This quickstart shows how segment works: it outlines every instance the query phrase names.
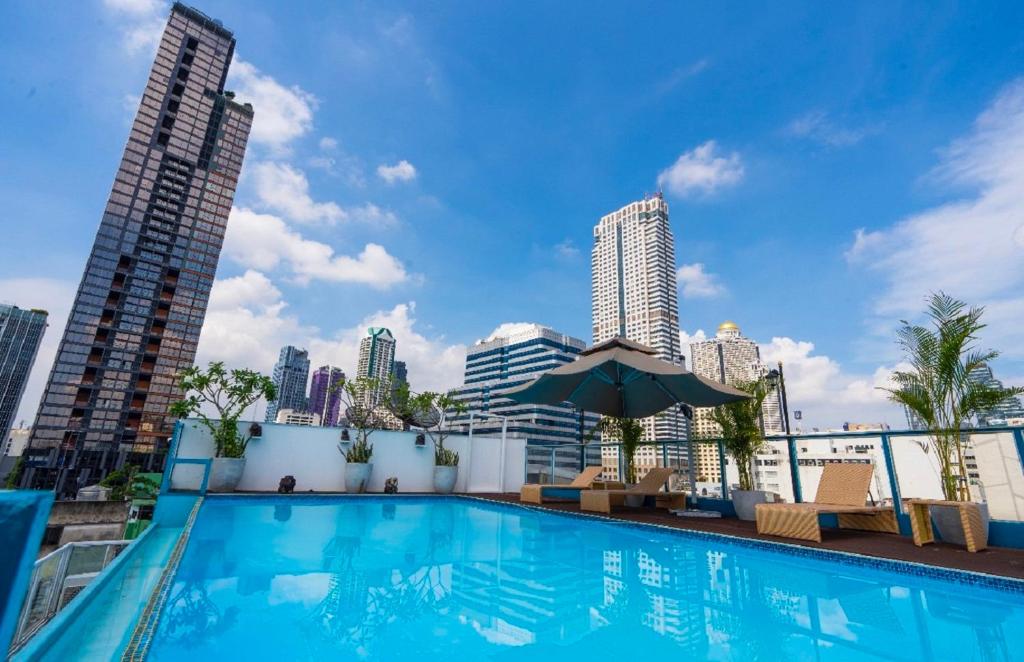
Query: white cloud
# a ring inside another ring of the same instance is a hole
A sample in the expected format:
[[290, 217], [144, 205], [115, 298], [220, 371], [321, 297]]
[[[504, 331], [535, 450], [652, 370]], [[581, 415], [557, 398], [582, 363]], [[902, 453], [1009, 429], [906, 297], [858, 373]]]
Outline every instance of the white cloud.
[[329, 339], [317, 339], [310, 342], [310, 354], [317, 361], [329, 362], [344, 367], [347, 373], [354, 374], [358, 353], [359, 342], [371, 326], [382, 326], [388, 328], [396, 338], [396, 359], [406, 361], [408, 366], [410, 383], [415, 390], [448, 390], [461, 384], [465, 362], [466, 348], [463, 344], [448, 344], [442, 336], [429, 337], [417, 328], [415, 316], [415, 302], [397, 305], [390, 310], [381, 310], [365, 317], [359, 324], [339, 332]]
[[814, 354], [814, 343], [776, 336], [770, 343], [760, 345], [761, 358], [771, 366], [782, 360], [790, 411], [803, 411], [803, 427], [837, 428], [844, 422], [888, 423], [895, 428], [905, 427], [905, 421], [900, 410], [887, 401], [886, 394], [876, 387], [888, 385], [892, 371], [906, 366], [880, 366], [870, 375], [845, 373], [840, 364], [826, 355]]
[[335, 151], [338, 147], [338, 141], [331, 137], [326, 136], [321, 138], [318, 144], [320, 149], [323, 151]]
[[414, 302], [399, 304], [388, 310], [376, 311], [352, 326], [326, 334], [316, 326], [303, 324], [295, 314], [289, 313], [281, 291], [262, 273], [250, 269], [244, 275], [215, 281], [208, 311], [200, 340], [197, 361], [201, 364], [216, 360], [225, 361], [229, 366], [248, 367], [269, 374], [282, 346], [290, 344], [308, 349], [313, 367], [328, 364], [340, 366], [350, 375], [355, 374], [359, 343], [370, 326], [384, 326], [391, 330], [397, 340], [396, 359], [408, 362], [411, 385], [418, 390], [446, 390], [461, 384], [466, 350], [465, 345], [446, 342], [443, 336], [430, 336], [417, 326]]
[[392, 256], [380, 244], [368, 243], [359, 255], [352, 257], [337, 254], [328, 244], [306, 239], [290, 228], [278, 216], [258, 213], [246, 208], [232, 208], [224, 249], [224, 254], [245, 267], [267, 271], [283, 265], [289, 269], [295, 281], [304, 284], [314, 280], [361, 283], [377, 288], [386, 288], [410, 279], [401, 262]]
[[315, 96], [296, 85], [286, 87], [248, 62], [235, 58], [229, 70], [229, 85], [236, 93], [236, 100], [240, 103], [250, 102], [255, 111], [249, 142], [265, 146], [278, 153], [286, 152], [290, 143], [309, 132], [313, 126], [313, 118], [318, 102]]
[[679, 266], [677, 273], [677, 281], [682, 290], [682, 296], [687, 299], [698, 298], [713, 298], [719, 296], [725, 292], [725, 288], [718, 282], [717, 276], [706, 272], [704, 264], [700, 263]]
[[874, 303], [872, 313], [888, 320], [920, 312], [929, 293], [940, 289], [956, 297], [988, 307], [985, 342], [1024, 358], [1024, 302], [1019, 295], [1024, 287], [1024, 244], [1020, 240], [1024, 218], [1024, 95], [1024, 78], [1006, 86], [992, 103], [977, 119], [970, 134], [952, 144], [944, 153], [943, 161], [923, 184], [933, 186], [937, 195], [947, 195], [953, 184], [973, 191], [968, 195], [902, 219], [890, 227], [870, 232], [859, 230], [846, 256], [852, 265], [880, 274], [885, 287]]
[[572, 260], [580, 256], [580, 250], [571, 239], [567, 238], [555, 245], [554, 250], [556, 257], [566, 260]]
[[396, 165], [387, 165], [383, 164], [377, 167], [377, 174], [389, 184], [397, 182], [407, 182], [416, 178], [417, 174], [416, 168], [409, 162], [405, 160], [401, 160]]
[[692, 359], [692, 353], [690, 349], [690, 344], [707, 340], [707, 336], [702, 329], [698, 329], [695, 333], [691, 334], [684, 330], [680, 330], [680, 346], [681, 352], [685, 360], [685, 365], [688, 370], [692, 370], [693, 366]]
[[673, 165], [660, 173], [657, 180], [659, 186], [680, 197], [685, 197], [695, 194], [709, 195], [738, 183], [744, 175], [744, 169], [739, 153], [734, 151], [728, 154], [720, 153], [715, 140], [710, 140], [695, 148], [682, 154]]
[[854, 145], [860, 142], [865, 138], [880, 131], [882, 127], [876, 126], [867, 126], [856, 128], [842, 127], [833, 122], [824, 111], [814, 110], [792, 121], [785, 131], [790, 135], [805, 138], [832, 147], [846, 147]]
[[254, 183], [257, 196], [264, 207], [283, 214], [292, 220], [302, 223], [322, 222], [335, 223], [345, 219], [347, 215], [335, 202], [316, 202], [310, 197], [308, 180], [303, 172], [285, 163], [273, 162], [259, 162], [253, 166]]
[[161, 0], [103, 0], [104, 7], [118, 19], [122, 40], [122, 46], [128, 55], [132, 57], [152, 56], [155, 52], [166, 24], [166, 18], [169, 12], [169, 5]]
[[33, 424], [36, 412], [58, 349], [75, 295], [77, 282], [48, 278], [9, 278], [0, 280], [0, 302], [9, 303], [25, 309], [38, 308], [48, 311], [48, 326], [44, 334], [15, 419], [15, 425], [24, 420], [28, 426]]
[[543, 326], [536, 323], [528, 322], [507, 322], [501, 324], [492, 331], [485, 339], [477, 342], [485, 342], [518, 334], [531, 330], [539, 326]]

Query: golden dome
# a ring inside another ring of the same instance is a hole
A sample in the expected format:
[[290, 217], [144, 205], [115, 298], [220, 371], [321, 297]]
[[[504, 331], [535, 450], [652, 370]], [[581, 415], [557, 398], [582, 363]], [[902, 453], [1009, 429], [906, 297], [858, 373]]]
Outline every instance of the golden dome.
[[731, 321], [727, 320], [720, 324], [718, 328], [718, 332], [732, 330], [738, 331], [739, 329], [738, 325]]

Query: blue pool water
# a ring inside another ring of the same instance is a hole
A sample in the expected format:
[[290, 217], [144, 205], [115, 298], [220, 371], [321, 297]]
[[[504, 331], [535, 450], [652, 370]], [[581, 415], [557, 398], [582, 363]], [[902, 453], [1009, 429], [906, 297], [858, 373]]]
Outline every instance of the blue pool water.
[[810, 558], [730, 542], [457, 498], [208, 498], [198, 516], [152, 641], [149, 660], [456, 660], [632, 660], [1001, 660], [1024, 659], [1024, 594]]

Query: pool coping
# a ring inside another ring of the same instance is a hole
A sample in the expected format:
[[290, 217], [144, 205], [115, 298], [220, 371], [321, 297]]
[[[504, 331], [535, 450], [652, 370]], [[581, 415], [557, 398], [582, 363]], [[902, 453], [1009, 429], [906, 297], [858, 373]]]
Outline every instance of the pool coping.
[[725, 533], [679, 528], [656, 523], [631, 521], [595, 513], [551, 509], [538, 505], [507, 501], [469, 494], [402, 493], [393, 495], [373, 493], [361, 494], [339, 493], [303, 493], [283, 494], [262, 492], [258, 493], [237, 493], [207, 494], [207, 500], [216, 501], [274, 498], [316, 500], [357, 499], [363, 498], [384, 499], [444, 499], [473, 501], [501, 507], [524, 509], [530, 511], [605, 522], [642, 530], [654, 529], [694, 539], [724, 541], [741, 547], [788, 553], [792, 556], [834, 562], [849, 566], [862, 567], [986, 588], [1017, 594], [1024, 594], [1024, 579], [956, 568], [947, 568], [935, 565], [839, 550], [819, 549], [781, 541], [760, 540]]
[[131, 637], [121, 656], [122, 662], [133, 662], [145, 660], [157, 626], [170, 592], [170, 588], [187, 545], [192, 529], [205, 498], [200, 496], [194, 504], [163, 571], [133, 628]]

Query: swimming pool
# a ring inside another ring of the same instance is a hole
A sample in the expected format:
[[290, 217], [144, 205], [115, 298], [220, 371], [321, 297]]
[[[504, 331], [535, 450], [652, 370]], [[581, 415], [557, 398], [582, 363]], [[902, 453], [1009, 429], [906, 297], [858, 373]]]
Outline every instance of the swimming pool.
[[934, 575], [925, 567], [904, 566], [920, 574], [823, 559], [817, 552], [794, 553], [793, 549], [566, 515], [458, 497], [210, 497], [200, 509], [149, 646], [149, 660], [254, 659], [476, 660], [565, 659], [706, 659], [717, 660], [1012, 659], [1024, 656], [1024, 594], [1017, 589], [982, 586]]

